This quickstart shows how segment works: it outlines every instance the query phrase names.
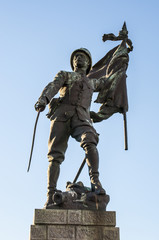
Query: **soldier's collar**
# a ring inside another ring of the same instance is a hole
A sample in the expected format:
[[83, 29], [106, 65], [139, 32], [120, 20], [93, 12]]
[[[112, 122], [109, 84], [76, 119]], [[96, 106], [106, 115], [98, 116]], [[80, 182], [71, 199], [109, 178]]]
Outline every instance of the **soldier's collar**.
[[75, 73], [76, 73], [83, 77], [86, 76], [86, 73], [78, 71], [75, 71]]

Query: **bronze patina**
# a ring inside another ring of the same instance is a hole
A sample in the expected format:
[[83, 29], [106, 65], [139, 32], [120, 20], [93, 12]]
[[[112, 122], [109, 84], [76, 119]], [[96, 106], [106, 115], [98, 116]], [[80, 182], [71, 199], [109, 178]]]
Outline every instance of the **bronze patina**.
[[[70, 136], [80, 143], [80, 145], [85, 152], [85, 158], [72, 186], [70, 182], [68, 188], [79, 189], [75, 183], [86, 160], [88, 166], [91, 185], [91, 189], [87, 193], [93, 193], [94, 199], [103, 197], [108, 199], [99, 179], [99, 159], [97, 147], [98, 141], [99, 141], [98, 134], [93, 126], [93, 122], [98, 122], [106, 119], [115, 113], [119, 112], [124, 114], [124, 118], [126, 123], [126, 112], [128, 108], [126, 90], [126, 71], [128, 64], [128, 53], [132, 48], [132, 44], [126, 35], [128, 34], [125, 22], [122, 29], [119, 33], [120, 36], [116, 37], [112, 34], [103, 35], [103, 40], [122, 40], [121, 44], [113, 49], [102, 59], [92, 67], [92, 58], [88, 49], [80, 48], [74, 51], [71, 56], [71, 62], [72, 72], [62, 71], [58, 72], [53, 81], [48, 84], [44, 89], [35, 106], [36, 111], [41, 112], [45, 109], [46, 105], [49, 104], [49, 112], [47, 115], [51, 122], [50, 133], [48, 147], [48, 158], [49, 162], [48, 171], [48, 182], [47, 201], [44, 208], [49, 208], [53, 205], [57, 205], [58, 199], [68, 195], [68, 194], [61, 195], [56, 187], [60, 171], [60, 165], [64, 160], [68, 142]], [[99, 92], [96, 102], [101, 103], [102, 105], [98, 113], [90, 112], [90, 108], [93, 92]], [[59, 92], [61, 96], [57, 99], [53, 97]], [[85, 200], [91, 197], [86, 195]], [[79, 196], [75, 199], [79, 201]], [[58, 201], [62, 204], [62, 200]], [[130, 46], [127, 48], [126, 44]]]

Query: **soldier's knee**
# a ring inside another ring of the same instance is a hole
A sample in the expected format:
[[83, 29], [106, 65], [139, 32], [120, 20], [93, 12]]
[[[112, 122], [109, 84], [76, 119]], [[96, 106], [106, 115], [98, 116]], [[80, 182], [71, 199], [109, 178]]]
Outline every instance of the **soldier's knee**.
[[50, 154], [46, 155], [48, 156], [48, 161], [53, 163], [56, 164], [61, 164], [64, 160], [64, 154], [60, 153], [55, 153], [57, 154]]
[[92, 148], [96, 147], [97, 143], [98, 145], [99, 138], [97, 133], [89, 132], [85, 132], [87, 133], [82, 134], [81, 138], [81, 142], [80, 146], [85, 150], [88, 150]]

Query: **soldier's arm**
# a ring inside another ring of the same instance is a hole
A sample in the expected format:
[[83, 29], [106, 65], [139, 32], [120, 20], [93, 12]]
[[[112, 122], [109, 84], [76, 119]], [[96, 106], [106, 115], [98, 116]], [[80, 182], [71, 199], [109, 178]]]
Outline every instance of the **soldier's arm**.
[[103, 78], [96, 79], [92, 79], [94, 90], [94, 92], [99, 92], [104, 88], [107, 86], [107, 81], [106, 77], [101, 77]]
[[45, 107], [50, 101], [58, 92], [59, 90], [64, 84], [67, 79], [67, 72], [63, 71], [60, 71], [55, 77], [53, 81], [48, 84], [44, 89], [36, 104], [35, 103], [35, 107], [36, 111], [42, 111], [46, 108]]
[[107, 90], [110, 86], [112, 82], [113, 78], [104, 76], [105, 77], [102, 77], [98, 79], [92, 79], [93, 81], [94, 88], [94, 92], [100, 92], [102, 90], [107, 88]]

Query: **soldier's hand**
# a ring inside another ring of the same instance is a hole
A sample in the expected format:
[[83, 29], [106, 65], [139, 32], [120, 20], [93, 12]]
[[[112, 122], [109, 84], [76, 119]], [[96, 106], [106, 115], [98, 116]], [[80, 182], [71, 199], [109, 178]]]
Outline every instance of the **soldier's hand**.
[[46, 106], [44, 102], [36, 101], [38, 102], [34, 105], [36, 106], [34, 106], [36, 111], [40, 111], [40, 112], [44, 111], [44, 110]]

